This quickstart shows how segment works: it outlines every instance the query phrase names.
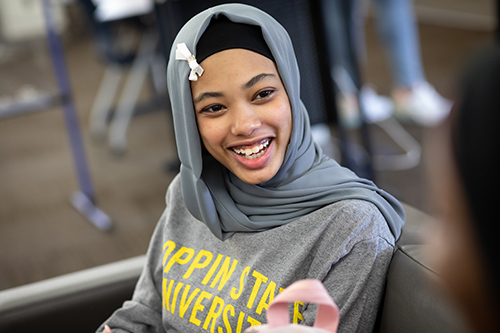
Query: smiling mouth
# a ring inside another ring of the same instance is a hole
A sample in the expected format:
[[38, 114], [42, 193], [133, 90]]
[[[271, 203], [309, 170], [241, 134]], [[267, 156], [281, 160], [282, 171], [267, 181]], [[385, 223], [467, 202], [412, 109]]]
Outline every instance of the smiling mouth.
[[241, 156], [246, 159], [255, 159], [260, 157], [265, 153], [271, 142], [271, 139], [267, 138], [263, 140], [258, 144], [252, 147], [247, 146], [240, 148], [235, 147], [231, 148], [235, 153]]

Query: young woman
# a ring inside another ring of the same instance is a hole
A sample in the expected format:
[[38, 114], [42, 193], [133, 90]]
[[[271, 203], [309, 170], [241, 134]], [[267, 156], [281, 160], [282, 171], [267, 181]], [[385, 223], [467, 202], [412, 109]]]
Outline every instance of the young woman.
[[[276, 294], [296, 280], [311, 278], [321, 280], [340, 308], [341, 317], [340, 332], [370, 332], [374, 323], [395, 241], [399, 236], [405, 217], [402, 207], [393, 197], [323, 155], [311, 136], [307, 112], [299, 97], [299, 72], [289, 36], [278, 22], [261, 10], [241, 4], [228, 4], [211, 8], [195, 16], [182, 28], [173, 44], [167, 71], [176, 139], [181, 165], [180, 175], [172, 181], [167, 193], [167, 207], [154, 233], [148, 252], [147, 261], [132, 300], [127, 302], [105, 322], [115, 332], [241, 332], [248, 327], [264, 323], [266, 310]], [[314, 308], [297, 302], [292, 309], [293, 321], [311, 325], [314, 320]]]

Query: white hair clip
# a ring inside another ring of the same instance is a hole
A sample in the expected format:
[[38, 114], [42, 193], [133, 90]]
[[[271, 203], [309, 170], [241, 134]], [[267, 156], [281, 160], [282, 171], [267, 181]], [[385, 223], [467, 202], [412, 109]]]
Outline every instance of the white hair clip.
[[197, 81], [198, 78], [197, 75], [200, 76], [202, 75], [204, 70], [203, 69], [197, 62], [195, 57], [189, 50], [186, 44], [184, 43], [179, 43], [178, 45], [177, 43], [176, 56], [176, 60], [186, 60], [188, 63], [191, 70], [189, 77], [189, 80], [193, 81]]

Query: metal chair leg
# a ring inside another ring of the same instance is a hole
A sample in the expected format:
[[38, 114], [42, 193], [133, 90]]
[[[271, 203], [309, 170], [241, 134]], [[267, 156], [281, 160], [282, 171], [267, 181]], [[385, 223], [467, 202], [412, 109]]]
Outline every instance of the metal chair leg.
[[148, 33], [142, 38], [137, 57], [131, 68], [124, 87], [117, 109], [110, 125], [109, 141], [112, 151], [117, 154], [121, 154], [125, 152], [127, 144], [126, 136], [126, 132], [132, 116], [143, 85], [154, 56], [154, 52], [157, 44], [157, 38], [156, 34]]
[[123, 70], [120, 66], [114, 65], [108, 65], [105, 70], [104, 75], [92, 107], [90, 112], [89, 125], [92, 138], [97, 141], [103, 141], [107, 135], [107, 124], [113, 105], [114, 100], [118, 90], [123, 74]]
[[43, 10], [46, 23], [48, 41], [55, 73], [60, 94], [62, 101], [65, 121], [77, 174], [80, 189], [71, 198], [71, 202], [75, 208], [94, 224], [97, 228], [105, 230], [110, 229], [112, 225], [111, 220], [108, 216], [95, 205], [95, 196], [85, 155], [84, 147], [77, 116], [71, 93], [71, 88], [66, 68], [64, 56], [61, 44], [57, 34], [52, 14], [50, 0], [43, 0]]

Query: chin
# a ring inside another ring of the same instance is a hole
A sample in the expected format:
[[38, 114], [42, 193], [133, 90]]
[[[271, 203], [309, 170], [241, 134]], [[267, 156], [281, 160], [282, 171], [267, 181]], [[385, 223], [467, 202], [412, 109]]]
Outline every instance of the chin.
[[252, 184], [255, 185], [267, 182], [275, 176], [277, 172], [271, 172], [273, 173], [268, 173], [264, 175], [258, 175], [247, 177], [237, 177], [239, 178], [244, 182], [248, 184]]

